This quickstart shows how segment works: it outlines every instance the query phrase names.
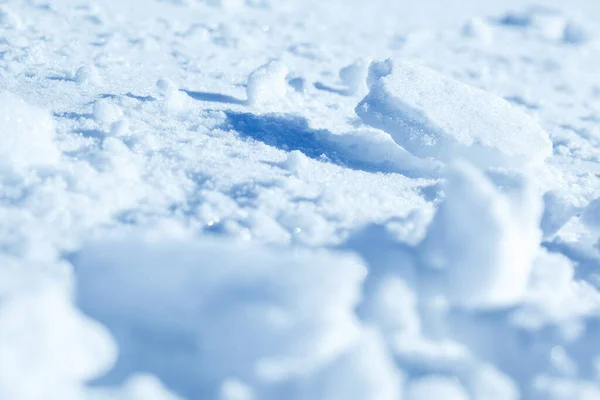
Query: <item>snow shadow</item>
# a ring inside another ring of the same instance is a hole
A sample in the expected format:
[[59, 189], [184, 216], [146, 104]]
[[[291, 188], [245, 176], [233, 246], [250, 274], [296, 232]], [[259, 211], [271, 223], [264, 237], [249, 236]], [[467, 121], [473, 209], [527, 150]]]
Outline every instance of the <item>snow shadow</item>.
[[234, 104], [243, 105], [247, 104], [247, 101], [236, 98], [235, 97], [218, 93], [196, 91], [182, 90], [186, 94], [196, 100], [209, 102], [213, 102], [229, 104]]
[[351, 96], [352, 92], [348, 89], [342, 88], [336, 88], [325, 84], [321, 82], [314, 82], [314, 87], [319, 90], [337, 94], [343, 96]]
[[226, 111], [228, 126], [243, 136], [286, 151], [298, 150], [308, 157], [322, 161], [328, 161], [347, 168], [371, 171], [377, 170], [374, 166], [352, 160], [346, 152], [336, 147], [327, 141], [327, 137], [333, 135], [330, 131], [323, 129], [314, 129], [310, 127], [306, 118], [294, 115], [270, 114], [262, 115], [240, 112]]
[[575, 272], [575, 279], [584, 281], [598, 289], [600, 289], [600, 260], [584, 250], [570, 245], [557, 240], [553, 240], [542, 243], [543, 246], [550, 252], [564, 255], [577, 265]]
[[369, 131], [354, 131], [343, 134], [336, 134], [328, 130], [311, 128], [307, 119], [301, 116], [289, 114], [270, 114], [258, 115], [250, 113], [233, 111], [225, 111], [227, 118], [225, 129], [232, 129], [236, 131], [243, 137], [250, 138], [285, 151], [299, 151], [310, 158], [325, 162], [329, 162], [346, 168], [368, 172], [399, 173], [407, 176], [418, 177], [429, 177], [436, 176], [436, 166], [418, 159], [399, 146], [386, 134], [382, 138], [380, 133]]

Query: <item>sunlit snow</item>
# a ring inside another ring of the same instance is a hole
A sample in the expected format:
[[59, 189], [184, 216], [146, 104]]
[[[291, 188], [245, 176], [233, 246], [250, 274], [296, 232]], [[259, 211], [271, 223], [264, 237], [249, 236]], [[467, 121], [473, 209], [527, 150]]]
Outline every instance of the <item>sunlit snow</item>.
[[503, 0], [120, 0], [0, 0], [0, 400], [600, 400], [600, 2], [593, 0]]

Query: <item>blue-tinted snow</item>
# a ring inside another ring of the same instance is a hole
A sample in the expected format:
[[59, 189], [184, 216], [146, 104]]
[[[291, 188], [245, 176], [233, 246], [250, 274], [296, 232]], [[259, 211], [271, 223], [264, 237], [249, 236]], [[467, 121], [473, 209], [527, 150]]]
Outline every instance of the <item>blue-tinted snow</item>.
[[19, 0], [0, 3], [0, 400], [173, 400], [177, 399], [418, 400], [563, 400], [600, 398], [600, 202], [600, 80], [598, 76], [600, 3], [590, 0], [549, 0], [533, 6], [522, 0], [321, 1], [227, 0], [53, 0]]

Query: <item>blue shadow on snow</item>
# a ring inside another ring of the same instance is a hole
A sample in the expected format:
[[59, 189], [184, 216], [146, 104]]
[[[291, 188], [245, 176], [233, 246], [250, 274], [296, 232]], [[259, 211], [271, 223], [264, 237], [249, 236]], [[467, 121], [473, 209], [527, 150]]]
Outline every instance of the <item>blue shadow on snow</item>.
[[241, 136], [253, 139], [286, 151], [298, 150], [310, 158], [326, 161], [352, 169], [375, 170], [372, 166], [368, 166], [363, 163], [353, 162], [344, 151], [337, 149], [327, 142], [327, 136], [332, 135], [330, 131], [323, 129], [314, 129], [310, 127], [306, 118], [293, 115], [273, 114], [259, 115], [241, 112], [226, 111], [228, 127], [238, 132]]

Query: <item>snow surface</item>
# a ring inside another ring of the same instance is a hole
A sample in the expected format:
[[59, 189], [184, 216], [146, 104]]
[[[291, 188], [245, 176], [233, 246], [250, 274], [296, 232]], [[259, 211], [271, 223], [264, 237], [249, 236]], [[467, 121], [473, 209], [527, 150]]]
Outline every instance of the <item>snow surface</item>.
[[600, 15], [600, 2], [589, 0], [542, 0], [536, 5], [523, 0], [422, 0], [418, 2], [319, 0], [12, 0], [0, 4], [0, 400], [272, 400], [433, 400], [583, 400], [600, 398]]

